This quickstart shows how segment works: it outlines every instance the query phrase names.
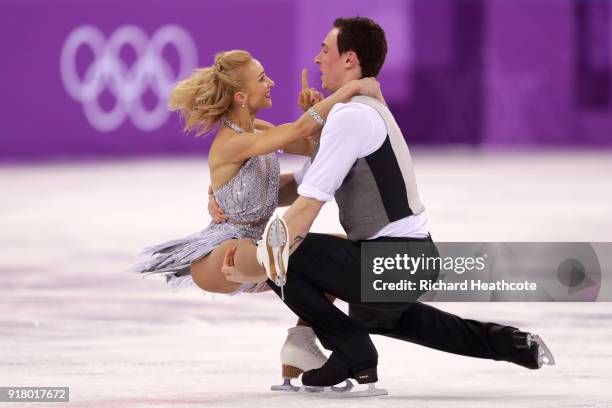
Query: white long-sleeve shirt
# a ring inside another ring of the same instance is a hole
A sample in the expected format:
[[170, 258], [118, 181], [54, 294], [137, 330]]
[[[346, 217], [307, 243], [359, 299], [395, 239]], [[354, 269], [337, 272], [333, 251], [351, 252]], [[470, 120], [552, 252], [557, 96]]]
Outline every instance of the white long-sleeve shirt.
[[[302, 196], [325, 202], [333, 200], [335, 193], [352, 167], [358, 159], [369, 155], [381, 147], [387, 136], [386, 125], [379, 113], [373, 107], [357, 102], [335, 104], [329, 114], [326, 123], [322, 130], [318, 152], [313, 162], [307, 161], [301, 170], [294, 173], [294, 177], [298, 185], [298, 194]], [[368, 239], [373, 239], [384, 236], [389, 237], [401, 237], [424, 238], [429, 234], [426, 216], [421, 213], [403, 218], [389, 224]]]

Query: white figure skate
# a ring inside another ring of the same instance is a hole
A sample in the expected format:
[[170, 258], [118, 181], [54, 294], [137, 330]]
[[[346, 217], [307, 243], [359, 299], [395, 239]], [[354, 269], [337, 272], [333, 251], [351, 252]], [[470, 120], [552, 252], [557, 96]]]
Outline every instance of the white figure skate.
[[[316, 342], [316, 337], [314, 332], [311, 327], [305, 326], [299, 326], [288, 329], [287, 337], [280, 354], [282, 366], [283, 385], [275, 385], [271, 387], [271, 391], [297, 391], [301, 388], [291, 384], [291, 379], [299, 377], [304, 371], [319, 368], [327, 361], [327, 357], [321, 351]], [[349, 389], [353, 387], [349, 380], [344, 387], [333, 387], [336, 389]]]
[[284, 220], [276, 216], [274, 219], [270, 220], [265, 229], [262, 238], [257, 244], [257, 259], [259, 264], [263, 266], [267, 275], [275, 284], [281, 288], [281, 297], [284, 301], [284, 286], [286, 282], [289, 258], [289, 233], [288, 228]]

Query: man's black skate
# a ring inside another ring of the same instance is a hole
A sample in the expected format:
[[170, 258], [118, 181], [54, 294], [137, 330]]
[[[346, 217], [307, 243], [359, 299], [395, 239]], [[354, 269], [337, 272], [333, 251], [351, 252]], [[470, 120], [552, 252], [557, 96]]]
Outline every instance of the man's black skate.
[[328, 360], [321, 368], [306, 371], [302, 376], [302, 384], [306, 386], [313, 386], [317, 387], [332, 386], [337, 384], [350, 378], [351, 374], [350, 370], [337, 364], [332, 361]]
[[555, 360], [552, 354], [542, 339], [538, 335], [534, 335], [530, 333], [517, 330], [513, 334], [513, 343], [518, 351], [513, 361], [517, 364], [530, 369], [538, 369], [545, 365], [555, 365]]
[[[304, 393], [320, 395], [339, 398], [346, 397], [360, 397], [386, 395], [389, 393], [385, 390], [376, 388], [374, 384], [378, 381], [376, 365], [363, 369], [352, 370], [339, 365], [329, 358], [328, 361], [320, 368], [307, 371], [302, 376], [303, 387], [300, 391]], [[349, 382], [350, 386], [341, 388], [333, 386], [349, 379], [353, 378], [360, 384], [368, 384], [368, 389], [361, 391], [351, 391], [353, 385]]]

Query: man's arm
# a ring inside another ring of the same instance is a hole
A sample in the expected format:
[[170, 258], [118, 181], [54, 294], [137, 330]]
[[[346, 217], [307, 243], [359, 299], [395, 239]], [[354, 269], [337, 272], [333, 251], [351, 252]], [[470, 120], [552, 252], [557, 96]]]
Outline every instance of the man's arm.
[[289, 253], [291, 254], [296, 251], [310, 230], [314, 221], [318, 215], [325, 202], [320, 201], [310, 198], [299, 196], [282, 217], [287, 225], [291, 239]]
[[299, 187], [299, 196], [287, 211], [283, 217], [288, 226], [290, 239], [290, 254], [294, 252], [305, 238], [325, 202], [332, 200], [334, 194], [359, 156], [368, 136], [372, 131], [372, 125], [364, 113], [362, 106], [343, 106], [336, 109], [335, 115], [331, 115], [321, 137], [321, 144], [317, 156], [308, 169]]
[[[363, 147], [367, 140], [367, 136], [371, 131], [372, 125], [360, 106], [338, 107], [334, 116], [330, 115], [321, 137], [320, 148], [316, 158], [310, 166], [299, 186], [298, 190], [300, 195], [282, 217], [287, 225], [290, 239], [289, 246], [290, 254], [296, 251], [304, 240], [310, 230], [324, 203], [333, 200], [334, 194], [360, 155]], [[256, 253], [256, 246], [243, 249], [237, 251], [235, 264], [238, 269], [249, 268], [259, 271], [263, 271], [257, 260]]]
[[298, 186], [295, 180], [293, 173], [289, 173], [287, 174], [281, 174], [280, 177], [279, 183], [278, 202], [278, 206], [281, 207], [289, 206], [298, 198], [297, 189]]

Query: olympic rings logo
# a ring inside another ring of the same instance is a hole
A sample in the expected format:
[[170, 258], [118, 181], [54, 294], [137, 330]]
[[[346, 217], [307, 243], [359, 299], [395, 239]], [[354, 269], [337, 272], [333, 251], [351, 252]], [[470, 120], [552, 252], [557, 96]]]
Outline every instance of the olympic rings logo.
[[[66, 91], [75, 100], [82, 103], [84, 113], [90, 124], [99, 131], [108, 132], [118, 128], [128, 117], [137, 128], [146, 131], [153, 131], [164, 124], [169, 114], [166, 105], [172, 89], [178, 79], [188, 76], [197, 65], [197, 51], [194, 41], [187, 31], [176, 25], [166, 25], [158, 29], [150, 39], [140, 28], [132, 25], [124, 25], [117, 29], [107, 41], [103, 33], [94, 26], [86, 25], [77, 28], [70, 33], [63, 45], [60, 60], [60, 73]], [[81, 47], [87, 47], [93, 52], [94, 60], [86, 69], [82, 80], [77, 73], [77, 53]], [[177, 75], [162, 54], [165, 46], [173, 46], [177, 52], [179, 64]], [[110, 111], [105, 110], [100, 106], [99, 98], [107, 89], [117, 101]], [[131, 46], [136, 54], [136, 59], [129, 67], [120, 56], [120, 51], [126, 46]], [[157, 96], [157, 103], [151, 110], [144, 106], [142, 98], [149, 90]]]

